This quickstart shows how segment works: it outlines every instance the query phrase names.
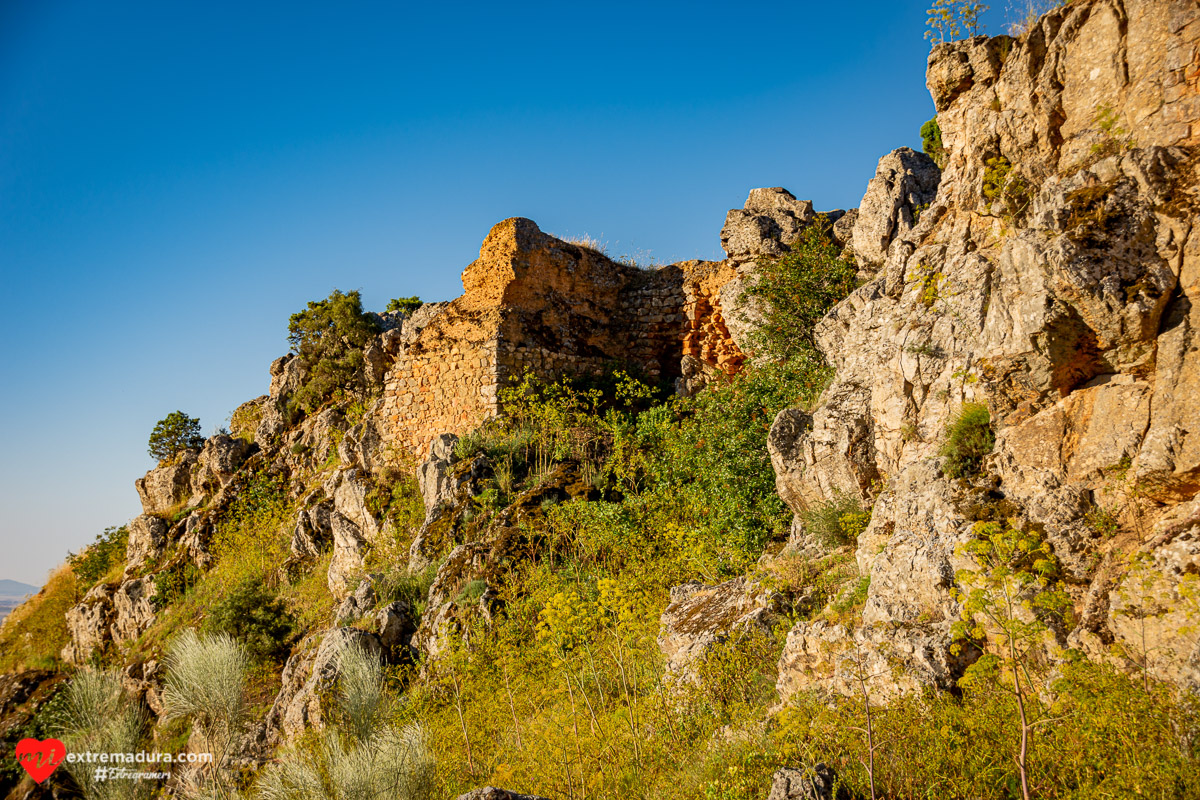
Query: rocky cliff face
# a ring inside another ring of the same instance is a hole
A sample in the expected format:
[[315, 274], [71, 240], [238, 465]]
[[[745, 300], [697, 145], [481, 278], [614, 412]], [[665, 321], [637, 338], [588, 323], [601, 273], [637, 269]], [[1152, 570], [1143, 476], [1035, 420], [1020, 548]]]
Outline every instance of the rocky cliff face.
[[[1197, 395], [1200, 247], [1197, 241], [1196, 60], [1200, 15], [1194, 2], [1096, 2], [1070, 4], [1044, 17], [1024, 39], [980, 38], [934, 47], [927, 74], [949, 158], [934, 199], [910, 228], [867, 223], [886, 203], [864, 201], [854, 232], [855, 252], [881, 272], [834, 310], [818, 327], [819, 344], [838, 372], [818, 409], [782, 412], [771, 434], [781, 494], [798, 513], [841, 490], [875, 505], [870, 527], [858, 541], [857, 560], [871, 580], [863, 624], [908, 629], [902, 638], [936, 654], [946, 651], [949, 621], [957, 617], [955, 571], [972, 564], [956, 552], [979, 518], [1005, 519], [1044, 531], [1064, 569], [1076, 610], [1071, 629], [1059, 631], [1058, 643], [1110, 658], [1111, 644], [1141, 650], [1118, 600], [1130, 573], [1121, 565], [1130, 551], [1144, 552], [1157, 565], [1154, 669], [1188, 685], [1197, 686], [1197, 638], [1169, 622], [1187, 614], [1179, 583], [1195, 562], [1200, 461]], [[975, 481], [951, 480], [939, 470], [939, 452], [948, 423], [971, 401], [989, 408], [998, 443]], [[1092, 521], [1105, 514], [1120, 516], [1139, 532], [1136, 541], [1110, 541]], [[825, 633], [797, 626], [780, 666], [802, 656], [805, 641]]]
[[[1200, 268], [1200, 130], [1200, 8], [1189, 0], [1085, 0], [1051, 11], [1020, 39], [981, 37], [934, 47], [926, 72], [946, 150], [944, 167], [905, 147], [883, 156], [857, 210], [820, 213], [782, 188], [754, 189], [720, 230], [727, 259], [642, 270], [542, 232], [532, 221], [516, 218], [495, 225], [463, 275], [464, 296], [391, 319], [364, 351], [365, 381], [377, 394], [353, 414], [343, 403], [294, 420], [287, 400], [305, 378], [302, 361], [288, 355], [272, 364], [269, 393], [238, 408], [239, 438], [220, 435], [147, 473], [135, 484], [145, 512], [130, 523], [126, 562], [119, 579], [93, 586], [67, 613], [69, 664], [104, 656], [123, 665], [127, 688], [156, 709], [163, 672], [156, 660], [124, 660], [165, 603], [159, 588], [175, 572], [213, 567], [213, 533], [253, 472], [277, 477], [291, 506], [289, 555], [277, 567], [280, 582], [322, 568], [335, 611], [305, 632], [283, 667], [277, 696], [246, 751], [258, 754], [327, 722], [339, 648], [350, 641], [391, 662], [436, 661], [453, 635], [477, 635], [504, 611], [500, 599], [514, 569], [544, 557], [532, 524], [553, 504], [598, 496], [576, 462], [558, 463], [484, 517], [477, 502], [501, 466], [482, 452], [459, 458], [457, 438], [499, 412], [499, 391], [527, 369], [541, 376], [593, 372], [620, 359], [690, 395], [748, 363], [761, 313], [743, 295], [761, 260], [778, 257], [810, 226], [831, 224], [828, 236], [857, 262], [862, 285], [819, 322], [815, 338], [837, 374], [814, 407], [784, 409], [774, 420], [767, 443], [779, 495], [796, 514], [783, 555], [763, 558], [753, 575], [673, 587], [656, 638], [669, 684], [687, 689], [703, 659], [730, 643], [770, 632], [801, 605], [807, 620], [790, 627], [778, 665], [777, 698], [784, 703], [800, 692], [871, 693], [882, 703], [930, 687], [950, 690], [981, 650], [952, 643], [952, 624], [963, 615], [959, 571], [978, 566], [964, 548], [985, 521], [1035, 532], [1049, 544], [1072, 608], [1044, 642], [1051, 663], [1070, 649], [1195, 690], [1200, 684]], [[421, 604], [393, 598], [367, 564], [398, 532], [378, 501], [397, 464], [414, 455], [425, 514], [391, 567], [431, 579]], [[786, 598], [763, 577], [794, 556], [853, 561], [866, 601], [848, 617], [822, 616], [835, 597]], [[995, 446], [965, 475], [947, 469], [947, 428], [971, 405], [986, 407]], [[846, 496], [873, 510], [869, 524], [848, 549], [835, 553], [807, 527], [808, 512]], [[780, 773], [781, 797], [802, 783]]]

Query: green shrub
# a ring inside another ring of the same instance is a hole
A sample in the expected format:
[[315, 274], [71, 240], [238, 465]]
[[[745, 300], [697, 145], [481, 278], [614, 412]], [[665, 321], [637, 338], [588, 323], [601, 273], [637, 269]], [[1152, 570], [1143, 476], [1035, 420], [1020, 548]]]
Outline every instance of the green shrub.
[[944, 147], [939, 124], [936, 116], [922, 125], [920, 129], [923, 152], [929, 156], [939, 168], [944, 168], [949, 154]]
[[295, 619], [282, 602], [270, 593], [256, 580], [245, 578], [211, 608], [205, 627], [208, 632], [228, 634], [240, 643], [251, 657], [258, 661], [265, 661], [278, 657], [284, 652], [287, 641], [295, 627]]
[[978, 403], [966, 403], [947, 427], [946, 439], [939, 453], [944, 459], [942, 466], [943, 474], [951, 478], [962, 478], [976, 473], [981, 469], [983, 458], [992, 451], [995, 443], [995, 436], [991, 426], [990, 414], [986, 406]]
[[183, 598], [197, 585], [201, 578], [200, 570], [193, 564], [189, 562], [175, 564], [155, 575], [154, 582], [156, 589], [152, 602], [153, 606], [158, 610], [173, 605]]
[[783, 257], [773, 260], [762, 260], [746, 291], [746, 295], [761, 302], [765, 318], [763, 326], [756, 332], [753, 343], [756, 350], [774, 360], [787, 360], [798, 352], [815, 353], [814, 328], [823, 316], [857, 286], [857, 269], [851, 261], [841, 258], [841, 250], [828, 235], [828, 225], [817, 224], [805, 229]]
[[409, 297], [394, 298], [390, 300], [386, 308], [386, 312], [401, 312], [409, 316], [423, 305], [419, 297], [415, 296]]
[[161, 462], [186, 449], [195, 449], [203, 446], [204, 440], [201, 434], [200, 421], [177, 410], [156, 423], [149, 438], [148, 451], [151, 456]]
[[859, 534], [865, 530], [871, 515], [870, 509], [863, 509], [857, 497], [845, 492], [839, 491], [829, 500], [806, 510], [800, 517], [806, 532], [825, 547], [832, 548], [854, 544]]
[[338, 391], [362, 391], [365, 387], [363, 375], [363, 348], [378, 332], [378, 320], [363, 313], [359, 291], [344, 293], [336, 289], [326, 300], [309, 302], [306, 309], [290, 316], [288, 341], [307, 369], [307, 378], [288, 401], [290, 410], [312, 412]]
[[124, 526], [110, 526], [97, 536], [91, 544], [77, 554], [68, 552], [67, 560], [79, 581], [81, 589], [84, 593], [97, 583], [115, 566], [122, 564], [125, 559], [128, 540], [128, 528]]
[[1033, 189], [1029, 183], [1006, 157], [1002, 155], [987, 159], [983, 177], [982, 193], [993, 212], [1005, 220], [1012, 221], [1019, 218], [1031, 206], [1033, 199]]

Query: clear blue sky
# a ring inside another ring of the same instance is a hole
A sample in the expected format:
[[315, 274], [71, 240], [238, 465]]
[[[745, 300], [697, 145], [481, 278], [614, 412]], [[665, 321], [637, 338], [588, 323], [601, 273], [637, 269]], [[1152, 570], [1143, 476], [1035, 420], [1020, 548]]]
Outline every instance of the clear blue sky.
[[177, 408], [199, 417], [208, 433], [241, 402], [267, 391], [269, 361], [286, 351], [286, 317], [334, 288], [361, 290], [367, 307], [379, 309], [394, 295], [448, 300], [461, 292], [459, 276], [491, 226], [507, 216], [530, 216], [546, 231], [605, 239], [613, 252], [647, 254], [660, 261], [721, 257], [718, 234], [727, 208], [739, 207], [752, 187], [782, 185], [823, 209], [856, 206], [880, 156], [899, 145], [919, 146], [918, 126], [933, 114], [925, 83], [924, 2], [792, 3], [460, 3], [447, 5], [380, 3], [77, 2], [6, 0], [0, 3], [0, 270], [3, 280], [3, 377], [0, 405], [0, 577], [38, 584], [69, 549], [79, 549], [106, 525], [123, 523], [140, 511], [132, 481], [152, 465], [145, 443], [154, 422]]

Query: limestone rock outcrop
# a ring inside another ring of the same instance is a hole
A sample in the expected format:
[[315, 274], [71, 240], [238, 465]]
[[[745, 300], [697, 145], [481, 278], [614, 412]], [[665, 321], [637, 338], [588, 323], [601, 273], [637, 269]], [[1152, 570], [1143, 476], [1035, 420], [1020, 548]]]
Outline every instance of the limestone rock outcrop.
[[666, 660], [666, 673], [679, 679], [694, 679], [696, 666], [718, 645], [733, 637], [769, 632], [780, 613], [781, 598], [775, 593], [742, 577], [714, 586], [691, 583], [671, 588], [670, 602], [661, 617], [658, 645]]
[[[1197, 134], [1200, 100], [1187, 75], [1200, 34], [1200, 6], [1176, 0], [1108, 0], [1065, 5], [1049, 13], [1022, 39], [981, 37], [933, 47], [927, 75], [948, 157], [943, 173], [882, 165], [854, 224], [854, 253], [876, 277], [850, 295], [817, 325], [817, 342], [838, 373], [816, 409], [783, 411], [771, 432], [771, 453], [781, 496], [798, 512], [846, 491], [875, 504], [870, 525], [858, 540], [856, 558], [870, 585], [862, 622], [872, 630], [899, 625], [903, 643], [864, 632], [861, 647], [881, 663], [901, 652], [900, 690], [944, 681], [956, 669], [943, 658], [939, 631], [958, 615], [954, 573], [972, 564], [957, 555], [978, 519], [1008, 520], [1043, 532], [1061, 566], [1081, 624], [1066, 638], [1110, 644], [1127, 636], [1129, 616], [1112, 592], [1127, 581], [1125, 568], [1104, 568], [1103, 542], [1090, 519], [1133, 491], [1151, 502], [1128, 505], [1142, 527], [1194, 497], [1200, 486], [1197, 386], [1200, 270]], [[998, 442], [974, 488], [944, 477], [939, 454], [948, 425], [968, 401], [987, 405]], [[804, 683], [804, 669], [839, 691], [837, 669], [816, 655], [817, 633], [807, 627], [794, 630], [796, 663], [782, 665], [781, 685]], [[1195, 680], [1184, 666], [1194, 643], [1182, 640], [1163, 646], [1175, 654], [1155, 668], [1186, 685]], [[1184, 532], [1173, 549], [1146, 551], [1165, 577], [1190, 557]], [[1178, 591], [1166, 577], [1153, 593], [1179, 602]], [[887, 156], [913, 165], [917, 154]]]
[[198, 452], [190, 450], [184, 450], [167, 463], [149, 471], [144, 477], [135, 481], [135, 486], [142, 504], [144, 515], [162, 515], [182, 507], [192, 496], [191, 476], [198, 462]]
[[920, 215], [935, 199], [942, 172], [929, 156], [906, 148], [899, 148], [880, 159], [874, 176], [871, 180], [855, 216], [850, 241], [850, 245], [861, 266], [868, 270], [877, 269], [886, 259], [890, 245], [914, 227]]

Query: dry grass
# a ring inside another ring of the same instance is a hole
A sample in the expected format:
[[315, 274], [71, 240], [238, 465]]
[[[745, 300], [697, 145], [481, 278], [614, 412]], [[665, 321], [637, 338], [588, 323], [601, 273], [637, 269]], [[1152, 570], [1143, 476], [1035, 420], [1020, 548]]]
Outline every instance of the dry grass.
[[43, 589], [15, 609], [0, 627], [0, 672], [9, 672], [32, 668], [51, 668], [57, 665], [60, 652], [70, 639], [65, 620], [65, 612], [78, 601], [80, 588], [73, 572], [66, 563], [53, 571]]

